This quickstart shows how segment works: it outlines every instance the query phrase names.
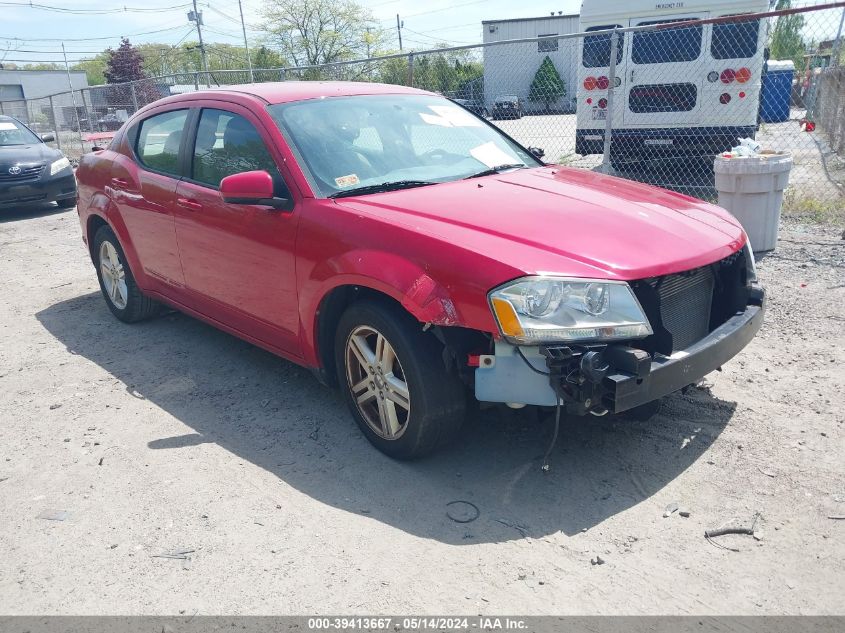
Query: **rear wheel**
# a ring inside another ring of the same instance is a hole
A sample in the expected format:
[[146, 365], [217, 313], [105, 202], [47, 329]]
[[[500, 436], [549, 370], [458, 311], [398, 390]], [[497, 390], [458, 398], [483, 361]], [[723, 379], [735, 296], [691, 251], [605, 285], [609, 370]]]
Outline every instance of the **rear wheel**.
[[129, 323], [140, 321], [154, 316], [159, 311], [159, 304], [143, 294], [137, 285], [130, 269], [124, 252], [112, 229], [108, 226], [103, 226], [95, 233], [94, 242], [95, 264], [101, 289], [110, 310], [119, 320]]
[[348, 405], [357, 423], [369, 441], [385, 454], [398, 459], [411, 459], [425, 455], [450, 440], [460, 428], [464, 418], [466, 394], [458, 378], [447, 372], [442, 359], [442, 346], [432, 334], [423, 332], [420, 324], [400, 309], [385, 303], [367, 301], [353, 304], [342, 316], [337, 330], [335, 348], [337, 374]]

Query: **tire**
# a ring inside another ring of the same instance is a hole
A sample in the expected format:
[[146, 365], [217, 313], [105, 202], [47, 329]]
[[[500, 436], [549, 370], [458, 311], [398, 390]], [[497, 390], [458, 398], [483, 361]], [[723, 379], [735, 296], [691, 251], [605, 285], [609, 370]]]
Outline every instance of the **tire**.
[[[369, 441], [384, 454], [402, 460], [420, 458], [447, 443], [457, 434], [464, 420], [466, 403], [466, 393], [458, 377], [446, 371], [442, 357], [442, 346], [433, 334], [423, 332], [421, 324], [401, 309], [385, 302], [363, 301], [351, 305], [340, 319], [335, 338], [335, 360], [338, 380], [348, 406], [356, 422]], [[383, 364], [379, 366], [377, 349], [382, 349]], [[372, 363], [370, 372], [365, 362]]]
[[96, 233], [94, 239], [94, 250], [95, 266], [100, 287], [107, 305], [116, 318], [127, 323], [133, 323], [150, 318], [158, 313], [160, 307], [158, 303], [145, 296], [138, 287], [130, 269], [124, 252], [116, 236], [109, 226], [102, 226]]
[[56, 202], [59, 208], [64, 209], [68, 209], [73, 208], [76, 204], [76, 198], [69, 198], [62, 200], [57, 200]]

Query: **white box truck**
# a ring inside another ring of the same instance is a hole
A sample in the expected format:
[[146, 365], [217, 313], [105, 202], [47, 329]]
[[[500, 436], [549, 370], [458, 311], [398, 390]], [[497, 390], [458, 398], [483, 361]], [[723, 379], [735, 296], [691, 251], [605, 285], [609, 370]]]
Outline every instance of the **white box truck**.
[[[583, 155], [603, 153], [606, 120], [610, 117], [612, 128], [611, 160], [616, 167], [655, 159], [711, 157], [737, 144], [737, 137], [754, 137], [757, 131], [767, 20], [741, 18], [745, 14], [763, 12], [769, 8], [769, 0], [691, 0], [668, 2], [649, 0], [583, 0], [580, 19], [581, 32], [601, 32], [584, 38], [579, 57], [576, 152]], [[618, 34], [615, 79], [610, 79], [611, 34], [608, 29], [659, 25], [667, 26]], [[732, 16], [729, 21], [692, 25], [687, 21]], [[608, 111], [608, 88], [614, 83], [613, 112]]]

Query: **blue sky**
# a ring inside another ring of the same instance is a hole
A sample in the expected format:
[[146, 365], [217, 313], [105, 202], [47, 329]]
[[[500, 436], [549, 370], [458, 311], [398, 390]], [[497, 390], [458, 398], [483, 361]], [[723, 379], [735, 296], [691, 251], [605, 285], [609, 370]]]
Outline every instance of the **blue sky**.
[[[186, 16], [191, 0], [33, 0], [34, 4], [46, 5], [66, 10], [89, 10], [92, 14], [78, 15], [21, 6], [29, 0], [0, 0], [0, 61], [44, 61], [61, 62], [61, 40], [65, 42], [71, 62], [88, 57], [110, 45], [116, 45], [121, 35], [128, 35], [134, 43], [153, 42], [171, 44], [195, 38], [195, 33]], [[551, 12], [578, 13], [582, 0], [531, 0], [520, 2], [513, 0], [358, 0], [370, 9], [378, 23], [389, 31], [393, 48], [397, 47], [395, 21], [397, 12], [404, 22], [403, 41], [406, 47], [433, 48], [440, 42], [466, 44], [481, 42], [481, 20], [544, 16]], [[242, 42], [237, 0], [198, 0], [199, 8], [204, 14], [206, 40], [238, 44]], [[808, 19], [804, 35], [812, 39], [834, 36], [839, 15], [839, 10], [822, 12]], [[259, 10], [265, 0], [242, 0], [251, 44], [259, 44], [260, 34], [251, 28], [260, 22]], [[143, 9], [138, 12], [98, 14], [92, 12], [118, 10], [122, 7]], [[796, 0], [793, 5], [821, 5], [824, 0]]]
[[[134, 43], [151, 42], [174, 44], [185, 38], [196, 39], [186, 16], [190, 2], [183, 0], [32, 0], [37, 4], [73, 10], [106, 10], [124, 7], [143, 8], [144, 12], [76, 15], [15, 5], [29, 0], [10, 0], [0, 3], [0, 56], [7, 61], [22, 60], [61, 61], [61, 40], [65, 41], [71, 62], [89, 56], [94, 52], [118, 43], [120, 35], [128, 35]], [[477, 43], [481, 41], [481, 20], [542, 16], [551, 12], [578, 13], [581, 0], [532, 0], [525, 2], [504, 0], [361, 0], [361, 4], [369, 8], [380, 25], [388, 29], [395, 48], [395, 17], [398, 12], [404, 22], [403, 43], [414, 48], [430, 48], [443, 41], [453, 44]], [[242, 41], [236, 0], [197, 0], [205, 22], [204, 36], [206, 40], [237, 44]], [[263, 0], [242, 0], [248, 27], [257, 24]], [[252, 42], [258, 43], [261, 34], [251, 31], [247, 33]]]

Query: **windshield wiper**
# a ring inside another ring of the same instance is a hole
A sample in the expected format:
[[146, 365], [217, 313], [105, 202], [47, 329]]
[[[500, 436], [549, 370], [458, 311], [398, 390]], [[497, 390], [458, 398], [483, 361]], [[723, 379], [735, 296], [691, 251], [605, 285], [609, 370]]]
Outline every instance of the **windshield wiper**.
[[436, 182], [419, 180], [401, 180], [372, 185], [368, 185], [346, 190], [336, 192], [327, 196], [330, 198], [337, 198], [360, 195], [392, 191], [412, 188], [435, 184]]
[[465, 179], [469, 179], [499, 174], [505, 170], [523, 168], [527, 167], [527, 165], [521, 163], [519, 164], [503, 164], [471, 175], [464, 178]]

